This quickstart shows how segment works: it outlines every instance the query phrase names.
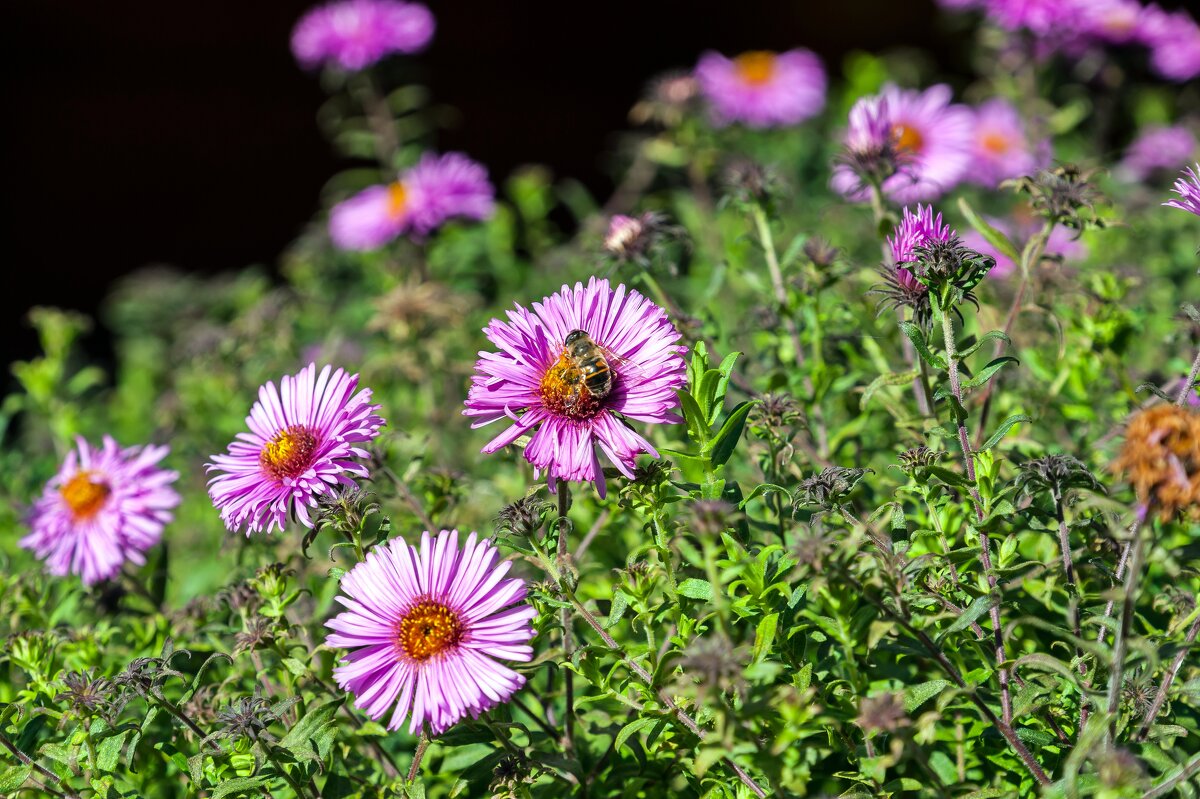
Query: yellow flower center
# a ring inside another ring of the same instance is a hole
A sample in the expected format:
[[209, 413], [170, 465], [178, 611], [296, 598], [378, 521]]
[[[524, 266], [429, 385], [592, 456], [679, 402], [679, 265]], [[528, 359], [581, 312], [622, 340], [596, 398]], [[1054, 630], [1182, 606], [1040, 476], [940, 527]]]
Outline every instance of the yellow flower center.
[[318, 444], [316, 436], [308, 429], [301, 425], [294, 425], [278, 432], [260, 451], [260, 464], [264, 473], [278, 481], [299, 476], [309, 467]]
[[575, 419], [588, 419], [596, 415], [602, 408], [602, 401], [591, 393], [585, 385], [583, 372], [572, 364], [565, 351], [548, 370], [539, 383], [539, 393], [544, 406], [553, 413]]
[[59, 491], [69, 507], [75, 521], [82, 521], [92, 518], [104, 505], [111, 492], [109, 485], [101, 481], [95, 472], [81, 471], [72, 477]]
[[457, 614], [444, 604], [429, 600], [425, 600], [416, 604], [403, 615], [395, 627], [396, 643], [410, 659], [421, 662], [440, 654], [454, 647], [462, 640], [464, 633], [463, 625]]
[[761, 85], [766, 83], [773, 77], [776, 67], [777, 56], [769, 51], [752, 51], [737, 56], [734, 60], [735, 67], [740, 78], [745, 82], [752, 85]]
[[1011, 144], [1007, 137], [995, 132], [991, 132], [983, 135], [980, 141], [982, 148], [989, 153], [996, 155], [1001, 155], [1007, 152], [1010, 148]]
[[397, 219], [404, 215], [405, 210], [407, 195], [405, 187], [401, 182], [397, 181], [388, 186], [388, 204], [387, 213], [392, 219]]
[[917, 153], [922, 149], [924, 140], [921, 134], [916, 129], [907, 125], [899, 124], [892, 127], [892, 134], [894, 138], [894, 145], [897, 151], [910, 154]]

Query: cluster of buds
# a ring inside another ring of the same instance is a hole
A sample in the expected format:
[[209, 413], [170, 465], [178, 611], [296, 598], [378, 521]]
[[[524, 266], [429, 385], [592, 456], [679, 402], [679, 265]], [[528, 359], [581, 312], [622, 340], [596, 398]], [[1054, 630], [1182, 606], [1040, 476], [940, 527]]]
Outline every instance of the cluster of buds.
[[1049, 492], [1056, 502], [1060, 502], [1069, 489], [1084, 489], [1094, 491], [1103, 491], [1102, 487], [1095, 477], [1082, 462], [1073, 456], [1060, 454], [1055, 454], [1029, 461], [1018, 466], [1019, 471], [1015, 485], [1019, 491], [1029, 494], [1040, 490]]
[[1032, 175], [1022, 177], [1003, 183], [1028, 196], [1034, 211], [1049, 222], [1081, 231], [1090, 227], [1104, 227], [1104, 222], [1097, 216], [1096, 205], [1102, 196], [1090, 181], [1097, 170], [1082, 170], [1076, 165], [1067, 164], [1058, 167], [1043, 169]]
[[727, 196], [734, 201], [744, 205], [755, 205], [766, 206], [781, 193], [783, 186], [782, 178], [776, 170], [747, 158], [739, 157], [726, 164], [721, 174], [721, 181]]
[[940, 311], [948, 312], [967, 300], [978, 307], [978, 300], [972, 291], [995, 265], [994, 258], [966, 247], [957, 236], [945, 241], [931, 240], [913, 249], [913, 260], [896, 264], [907, 270], [919, 284], [927, 290], [929, 302], [935, 304]]
[[619, 262], [635, 264], [644, 269], [648, 269], [655, 263], [664, 263], [673, 275], [678, 272], [675, 260], [666, 251], [669, 246], [677, 242], [686, 242], [686, 232], [682, 227], [671, 224], [667, 215], [654, 212], [647, 212], [635, 217], [619, 214], [612, 216], [603, 244], [605, 251]]
[[1112, 470], [1126, 476], [1136, 491], [1139, 501], [1148, 512], [1154, 510], [1165, 522], [1185, 510], [1194, 518], [1200, 518], [1200, 412], [1192, 408], [1161, 404], [1137, 412], [1128, 423], [1125, 434], [1125, 442], [1118, 456], [1112, 463]]
[[554, 511], [554, 505], [543, 497], [538, 490], [502, 508], [494, 521], [496, 532], [527, 538], [535, 538], [540, 530], [547, 516]]
[[925, 470], [936, 463], [941, 455], [923, 445], [900, 452], [898, 456], [900, 470], [910, 477], [917, 477]]
[[862, 468], [828, 467], [800, 482], [794, 496], [794, 509], [798, 510], [805, 507], [816, 507], [827, 512], [840, 510], [843, 502], [867, 473], [873, 470]]

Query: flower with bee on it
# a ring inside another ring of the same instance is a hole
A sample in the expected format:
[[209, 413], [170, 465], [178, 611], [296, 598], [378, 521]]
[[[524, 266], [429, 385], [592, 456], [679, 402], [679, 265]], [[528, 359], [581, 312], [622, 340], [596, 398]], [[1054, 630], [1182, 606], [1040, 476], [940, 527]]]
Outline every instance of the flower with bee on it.
[[476, 427], [503, 420], [510, 424], [482, 449], [490, 454], [528, 435], [523, 454], [539, 475], [545, 473], [552, 489], [558, 480], [594, 482], [603, 497], [606, 485], [599, 458], [602, 452], [624, 476], [633, 480], [637, 455], [645, 452], [657, 458], [659, 453], [628, 422], [679, 423], [677, 390], [686, 382], [680, 335], [662, 309], [638, 293], [593, 277], [586, 286], [578, 282], [526, 309], [519, 305], [508, 313], [508, 321], [493, 320], [484, 332], [500, 351], [481, 354], [463, 412]]

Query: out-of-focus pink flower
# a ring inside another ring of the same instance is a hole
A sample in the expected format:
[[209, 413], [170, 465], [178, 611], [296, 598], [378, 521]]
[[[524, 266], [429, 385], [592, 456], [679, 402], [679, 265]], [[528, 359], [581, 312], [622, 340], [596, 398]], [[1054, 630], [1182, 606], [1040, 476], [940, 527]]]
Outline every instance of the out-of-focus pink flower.
[[1152, 4], [1145, 8], [1139, 32], [1140, 38], [1151, 50], [1151, 66], [1163, 77], [1176, 82], [1184, 82], [1200, 75], [1200, 27], [1192, 16], [1183, 10], [1168, 12]]
[[[1056, 257], [1066, 261], [1084, 259], [1088, 253], [1086, 245], [1076, 238], [1076, 232], [1059, 225], [1052, 229], [1044, 249], [1044, 257]], [[1018, 264], [995, 248], [979, 233], [973, 229], [967, 231], [962, 237], [963, 243], [970, 248], [995, 259], [995, 266], [988, 275], [1003, 280], [1018, 270]], [[988, 223], [1009, 237], [1018, 251], [1022, 251], [1028, 239], [1040, 229], [1041, 221], [1031, 216], [1022, 216], [1012, 220], [987, 218]]]
[[424, 49], [434, 35], [435, 23], [432, 13], [423, 5], [395, 0], [338, 0], [311, 10], [297, 22], [292, 34], [291, 47], [296, 60], [307, 69], [329, 64], [348, 71], [361, 70], [394, 53], [414, 53]]
[[[883, 192], [896, 202], [904, 204], [935, 199], [960, 183], [972, 162], [973, 115], [967, 107], [951, 103], [951, 89], [942, 83], [922, 91], [901, 89], [889, 83], [877, 98], [861, 98], [852, 110], [845, 139], [847, 150], [876, 139], [884, 129], [891, 138], [889, 143], [895, 154], [897, 171], [883, 182]], [[831, 185], [836, 191], [856, 201], [863, 201], [869, 196], [862, 177], [850, 163], [839, 163], [834, 170]]]
[[427, 152], [418, 163], [392, 184], [372, 186], [339, 203], [330, 212], [329, 229], [334, 245], [343, 250], [375, 250], [406, 232], [422, 237], [452, 218], [485, 219], [494, 211], [494, 191], [484, 167], [458, 152], [438, 156]]
[[824, 69], [818, 57], [809, 50], [799, 48], [776, 54], [768, 51], [751, 51], [731, 59], [711, 50], [703, 54], [695, 70], [695, 76], [703, 95], [709, 103], [715, 120], [719, 125], [737, 121], [756, 128], [794, 125], [818, 113], [824, 106], [827, 80]]
[[1116, 170], [1117, 176], [1130, 181], [1142, 181], [1158, 170], [1177, 170], [1180, 163], [1186, 163], [1194, 154], [1197, 144], [1196, 139], [1186, 127], [1177, 126], [1149, 126], [1140, 131], [1136, 139], [1130, 144]]
[[1003, 98], [992, 98], [976, 108], [973, 132], [974, 159], [965, 179], [992, 189], [1004, 180], [1031, 173], [1041, 165], [1033, 147], [1027, 136], [1024, 123], [1014, 105]]

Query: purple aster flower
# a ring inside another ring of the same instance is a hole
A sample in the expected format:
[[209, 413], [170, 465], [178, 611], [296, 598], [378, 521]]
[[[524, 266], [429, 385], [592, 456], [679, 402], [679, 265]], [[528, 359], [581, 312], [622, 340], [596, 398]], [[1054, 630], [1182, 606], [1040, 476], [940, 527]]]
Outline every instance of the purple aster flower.
[[339, 0], [313, 9], [300, 19], [293, 30], [291, 44], [294, 57], [305, 69], [330, 64], [348, 71], [361, 70], [394, 53], [415, 53], [425, 48], [433, 36], [435, 23], [432, 13], [423, 5], [395, 0]]
[[[967, 107], [951, 103], [951, 89], [945, 85], [936, 85], [923, 91], [903, 90], [889, 83], [877, 98], [863, 98], [852, 110], [844, 141], [848, 152], [876, 144], [885, 126], [890, 137], [889, 145], [895, 152], [897, 170], [882, 183], [883, 192], [899, 204], [934, 199], [959, 183], [972, 163], [973, 132], [973, 114]], [[835, 166], [831, 184], [835, 190], [853, 200], [864, 201], [868, 195], [862, 176], [849, 162]]]
[[1004, 180], [1032, 173], [1041, 165], [1028, 139], [1023, 122], [1015, 106], [1004, 98], [992, 98], [976, 108], [973, 134], [974, 158], [966, 179], [992, 189]]
[[372, 719], [380, 719], [394, 705], [386, 728], [398, 730], [406, 716], [411, 716], [409, 731], [415, 734], [425, 726], [436, 736], [468, 715], [473, 718], [510, 698], [525, 682], [525, 678], [497, 660], [528, 662], [532, 657], [530, 621], [538, 614], [525, 600], [526, 586], [522, 579], [505, 577], [512, 565], [508, 560], [496, 564], [497, 551], [490, 541], [480, 541], [472, 531], [460, 551], [457, 530], [442, 530], [435, 539], [423, 532], [419, 549], [395, 538], [375, 548], [340, 580], [345, 595], [336, 597], [347, 609], [325, 624], [334, 631], [325, 639], [329, 647], [352, 649], [333, 672], [338, 685], [355, 695], [355, 704]]
[[898, 282], [906, 289], [916, 292], [922, 292], [926, 289], [909, 270], [898, 264], [914, 261], [916, 257], [915, 248], [928, 246], [931, 242], [939, 241], [946, 242], [957, 237], [957, 233], [944, 223], [941, 213], [935, 215], [932, 207], [918, 205], [915, 215], [905, 206], [900, 223], [894, 230], [893, 236], [887, 238]]
[[1162, 76], [1177, 83], [1191, 80], [1200, 74], [1200, 27], [1187, 11], [1168, 12], [1155, 5], [1149, 5], [1144, 9], [1140, 29], [1140, 40], [1151, 48], [1151, 66]]
[[1141, 131], [1135, 140], [1130, 144], [1117, 168], [1117, 174], [1128, 181], [1143, 181], [1159, 170], [1175, 170], [1178, 164], [1191, 158], [1196, 149], [1196, 139], [1186, 127], [1178, 126], [1149, 126]]
[[375, 413], [380, 406], [370, 404], [371, 389], [355, 391], [359, 378], [326, 365], [318, 376], [312, 363], [295, 375], [281, 378], [279, 391], [271, 380], [259, 389], [259, 397], [246, 420], [250, 433], [239, 433], [225, 455], [214, 455], [206, 470], [218, 473], [209, 482], [209, 493], [227, 528], [234, 532], [245, 526], [247, 534], [284, 528], [290, 512], [306, 527], [314, 527], [308, 509], [316, 507], [319, 495], [332, 494], [336, 486], [358, 487], [351, 476], [368, 478], [368, 469], [353, 459], [369, 457], [357, 444], [374, 440], [385, 421]]
[[1144, 17], [1144, 8], [1138, 0], [1075, 0], [1076, 9], [1084, 32], [1095, 39], [1112, 44], [1125, 44], [1140, 39]]
[[334, 245], [345, 250], [371, 250], [378, 249], [405, 232], [422, 238], [450, 219], [458, 217], [479, 220], [488, 218], [494, 210], [494, 190], [488, 179], [486, 168], [460, 153], [450, 153], [440, 156], [427, 152], [415, 166], [403, 173], [398, 181], [386, 186], [378, 185], [367, 188], [335, 206], [330, 212], [329, 229]]
[[1179, 199], [1170, 200], [1162, 205], [1181, 209], [1200, 216], [1200, 163], [1196, 163], [1195, 168], [1187, 168], [1183, 171], [1187, 178], [1180, 178], [1175, 182], [1173, 191], [1179, 195]]
[[795, 49], [779, 54], [767, 51], [748, 52], [731, 59], [712, 51], [704, 52], [694, 72], [701, 91], [710, 104], [715, 121], [720, 125], [738, 121], [755, 128], [794, 125], [818, 113], [824, 106], [827, 80], [824, 69], [818, 57], [807, 49]]
[[173, 517], [171, 511], [181, 500], [171, 485], [178, 477], [178, 473], [157, 467], [170, 450], [165, 446], [136, 446], [122, 449], [110, 436], [105, 436], [101, 447], [95, 448], [79, 437], [76, 451], [71, 451], [32, 508], [29, 523], [32, 532], [18, 542], [45, 562], [46, 571], [56, 576], [77, 573], [88, 586], [117, 575], [126, 561], [139, 565], [145, 564], [144, 553], [160, 540], [163, 528]]
[[684, 347], [677, 345], [680, 335], [663, 310], [637, 292], [592, 277], [585, 288], [580, 282], [534, 304], [531, 311], [517, 305], [505, 322], [494, 319], [484, 331], [500, 352], [480, 354], [464, 411], [476, 427], [503, 420], [512, 423], [482, 449], [490, 454], [526, 435], [531, 437], [523, 452], [538, 474], [545, 470], [552, 489], [558, 479], [595, 483], [602, 497], [606, 490], [597, 452], [598, 447], [623, 475], [632, 478], [635, 459], [642, 452], [658, 458], [656, 449], [627, 423], [631, 420], [650, 423], [678, 423], [676, 390], [685, 383]]
[[989, 19], [999, 26], [1008, 30], [1026, 29], [1040, 36], [1061, 32], [1065, 28], [1073, 29], [1073, 24], [1077, 11], [1075, 4], [1067, 0], [984, 0], [984, 7]]

